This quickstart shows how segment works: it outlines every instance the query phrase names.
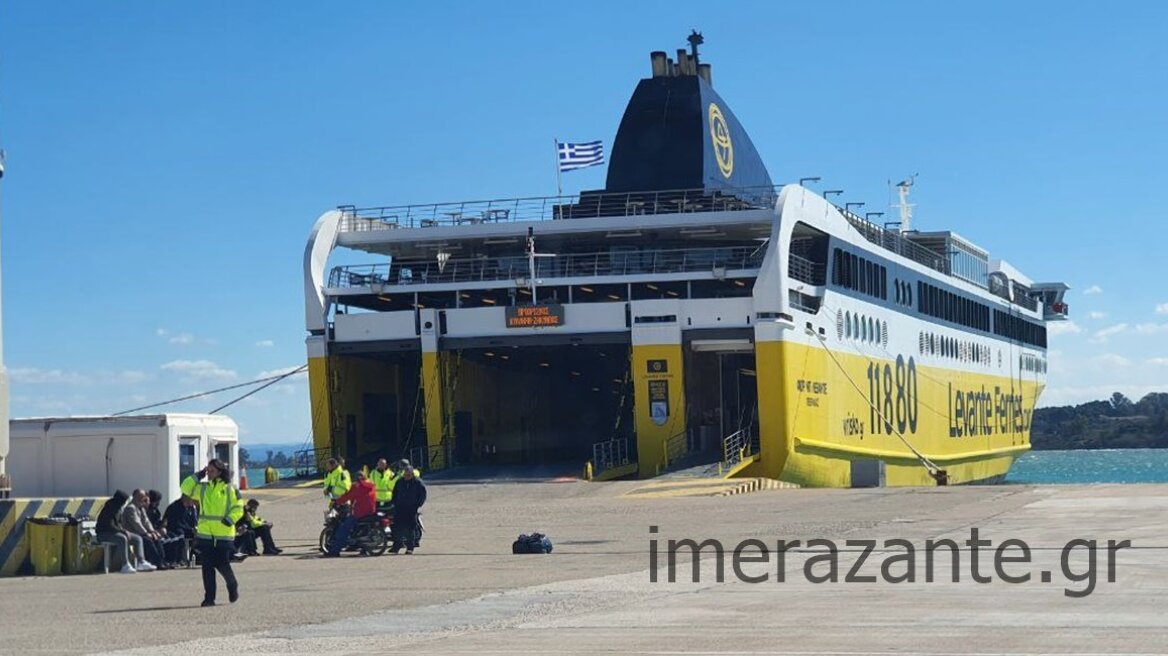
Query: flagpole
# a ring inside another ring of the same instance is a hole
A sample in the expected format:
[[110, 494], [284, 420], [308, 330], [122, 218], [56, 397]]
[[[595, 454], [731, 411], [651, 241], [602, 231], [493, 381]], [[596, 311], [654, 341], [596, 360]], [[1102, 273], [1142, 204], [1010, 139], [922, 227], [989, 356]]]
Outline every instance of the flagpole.
[[559, 159], [558, 139], [553, 139], [555, 160], [554, 159], [557, 181], [557, 196], [562, 196], [562, 184], [561, 169]]

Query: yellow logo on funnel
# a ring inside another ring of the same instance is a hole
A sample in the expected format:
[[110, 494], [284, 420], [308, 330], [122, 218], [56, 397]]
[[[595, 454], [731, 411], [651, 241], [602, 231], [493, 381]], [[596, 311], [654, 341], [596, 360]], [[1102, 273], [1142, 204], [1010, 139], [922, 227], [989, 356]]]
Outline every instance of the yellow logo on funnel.
[[728, 126], [719, 107], [712, 102], [708, 109], [708, 119], [711, 139], [717, 164], [720, 171], [725, 178], [730, 178], [733, 172], [733, 147]]

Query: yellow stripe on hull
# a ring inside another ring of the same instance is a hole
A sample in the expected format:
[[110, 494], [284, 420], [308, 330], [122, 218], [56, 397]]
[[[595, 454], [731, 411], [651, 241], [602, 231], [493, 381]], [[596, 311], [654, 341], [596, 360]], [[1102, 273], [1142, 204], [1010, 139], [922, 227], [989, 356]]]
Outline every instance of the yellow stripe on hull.
[[656, 475], [668, 465], [667, 442], [673, 437], [684, 434], [686, 430], [686, 416], [683, 351], [680, 344], [662, 344], [658, 345], [636, 345], [632, 347], [631, 369], [634, 391], [634, 423], [637, 440], [640, 478], [648, 478]]
[[446, 359], [450, 357], [448, 353], [426, 352], [422, 354], [421, 375], [422, 379], [426, 435], [430, 458], [429, 467], [433, 469], [439, 469], [445, 466], [445, 457], [441, 448], [445, 434], [443, 408], [446, 379], [441, 369], [447, 365]]
[[1006, 474], [1016, 457], [1029, 448], [1030, 418], [1043, 385], [1037, 381], [922, 365], [915, 353], [871, 358], [851, 353], [829, 352], [823, 346], [784, 342], [760, 342], [757, 346], [759, 401], [760, 460], [742, 473], [746, 476], [769, 476], [806, 486], [850, 487], [853, 460], [878, 459], [885, 463], [885, 485], [900, 486], [936, 484], [904, 441], [947, 472], [950, 484], [998, 480]]
[[311, 417], [314, 447], [318, 449], [332, 449], [330, 395], [328, 372], [328, 362], [327, 357], [309, 357], [308, 362], [308, 370], [310, 401], [312, 410]]

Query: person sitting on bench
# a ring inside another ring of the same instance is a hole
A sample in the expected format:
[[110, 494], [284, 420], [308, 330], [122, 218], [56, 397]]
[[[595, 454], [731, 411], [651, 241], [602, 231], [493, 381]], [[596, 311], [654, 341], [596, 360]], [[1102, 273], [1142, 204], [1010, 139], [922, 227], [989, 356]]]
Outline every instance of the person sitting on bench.
[[139, 536], [144, 547], [144, 555], [149, 563], [160, 569], [169, 569], [165, 561], [161, 541], [162, 536], [150, 521], [146, 513], [149, 503], [149, 498], [145, 490], [135, 489], [131, 498], [131, 502], [123, 508], [121, 516], [121, 525], [130, 532]]
[[123, 529], [119, 520], [121, 513], [129, 498], [123, 490], [117, 490], [111, 498], [105, 503], [96, 520], [95, 531], [97, 539], [104, 543], [111, 543], [123, 562], [122, 573], [133, 573], [141, 571], [152, 571], [156, 569], [142, 557], [143, 545], [141, 538]]
[[255, 543], [257, 538], [263, 545], [263, 555], [279, 555], [283, 551], [275, 545], [271, 530], [274, 525], [257, 515], [259, 500], [251, 499], [245, 504], [244, 515], [240, 523], [246, 527], [253, 534], [252, 541], [252, 551], [256, 547]]

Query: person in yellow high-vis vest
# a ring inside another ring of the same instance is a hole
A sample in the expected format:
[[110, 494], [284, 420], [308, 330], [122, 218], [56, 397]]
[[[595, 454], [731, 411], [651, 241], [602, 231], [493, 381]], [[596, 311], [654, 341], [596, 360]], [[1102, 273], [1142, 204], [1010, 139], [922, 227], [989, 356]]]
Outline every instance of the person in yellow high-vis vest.
[[238, 490], [233, 486], [230, 469], [220, 460], [214, 459], [208, 463], [207, 467], [184, 480], [181, 485], [183, 496], [198, 505], [198, 518], [195, 543], [201, 555], [204, 590], [203, 606], [214, 606], [216, 595], [216, 571], [223, 576], [231, 604], [239, 599], [238, 583], [231, 566], [231, 558], [235, 551], [236, 524], [244, 515], [244, 505]]
[[326, 473], [324, 479], [324, 489], [323, 493], [331, 499], [336, 499], [348, 492], [351, 487], [351, 478], [350, 474], [344, 467], [337, 458], [329, 458], [326, 462], [325, 467]]
[[369, 473], [369, 479], [374, 484], [377, 494], [377, 503], [379, 508], [387, 506], [392, 501], [392, 493], [393, 487], [396, 481], [396, 475], [389, 467], [386, 459], [382, 458], [377, 461], [375, 469]]

